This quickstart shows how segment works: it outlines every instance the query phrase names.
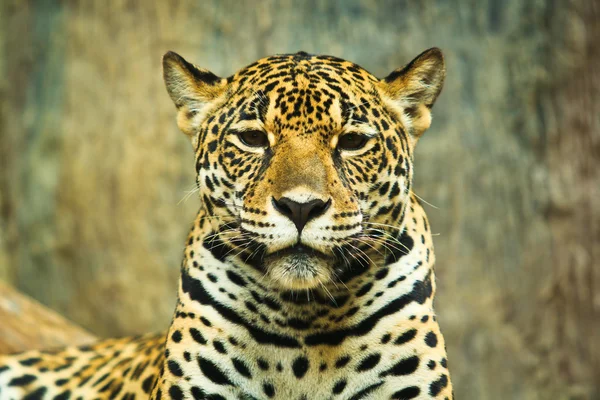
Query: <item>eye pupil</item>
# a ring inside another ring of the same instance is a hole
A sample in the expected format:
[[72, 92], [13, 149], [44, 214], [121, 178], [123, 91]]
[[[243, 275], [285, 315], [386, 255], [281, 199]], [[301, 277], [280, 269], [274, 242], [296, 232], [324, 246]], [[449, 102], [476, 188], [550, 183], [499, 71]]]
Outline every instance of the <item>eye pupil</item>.
[[252, 147], [266, 147], [268, 144], [268, 139], [265, 133], [258, 131], [246, 131], [238, 133], [238, 136], [241, 142], [246, 145]]
[[363, 136], [356, 134], [347, 134], [340, 137], [338, 143], [338, 148], [345, 150], [356, 150], [362, 148], [367, 142], [367, 138]]

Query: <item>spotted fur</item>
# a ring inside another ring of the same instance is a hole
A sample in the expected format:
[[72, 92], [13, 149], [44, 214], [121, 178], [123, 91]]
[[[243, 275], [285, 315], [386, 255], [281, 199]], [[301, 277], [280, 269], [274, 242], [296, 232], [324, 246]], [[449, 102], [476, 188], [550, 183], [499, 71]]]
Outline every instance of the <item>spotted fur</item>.
[[162, 335], [104, 341], [94, 346], [35, 352], [0, 357], [0, 399], [221, 399], [352, 400], [383, 399], [449, 399], [453, 396], [443, 340], [432, 305], [435, 290], [433, 245], [427, 217], [411, 189], [414, 145], [431, 123], [430, 110], [441, 89], [445, 73], [443, 58], [439, 49], [430, 49], [386, 78], [379, 80], [361, 67], [338, 58], [300, 53], [263, 58], [225, 80], [189, 63], [173, 52], [164, 56], [164, 75], [167, 89], [178, 110], [178, 125], [190, 138], [194, 148], [201, 207], [187, 240], [175, 313], [166, 337]]

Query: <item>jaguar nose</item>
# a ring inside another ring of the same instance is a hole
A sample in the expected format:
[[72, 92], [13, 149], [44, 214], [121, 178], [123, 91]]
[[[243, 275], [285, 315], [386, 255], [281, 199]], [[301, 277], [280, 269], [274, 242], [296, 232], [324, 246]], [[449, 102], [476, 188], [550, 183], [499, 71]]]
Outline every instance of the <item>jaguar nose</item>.
[[331, 203], [331, 199], [326, 202], [319, 199], [315, 199], [307, 202], [301, 203], [297, 202], [286, 197], [283, 197], [279, 199], [272, 198], [272, 200], [274, 207], [278, 212], [287, 217], [294, 223], [300, 235], [306, 224], [311, 220], [325, 213]]

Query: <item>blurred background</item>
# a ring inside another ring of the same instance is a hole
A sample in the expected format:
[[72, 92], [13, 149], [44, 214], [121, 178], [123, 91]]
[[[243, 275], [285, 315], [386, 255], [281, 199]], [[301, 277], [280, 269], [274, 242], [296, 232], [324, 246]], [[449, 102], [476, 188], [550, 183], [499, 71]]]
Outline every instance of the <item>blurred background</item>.
[[436, 307], [446, 340], [457, 399], [600, 399], [600, 235], [600, 1], [590, 0], [289, 1], [123, 1], [0, 1], [0, 280], [27, 294], [99, 336], [126, 335], [167, 328], [174, 307], [179, 265], [185, 238], [200, 201], [194, 196], [183, 200], [194, 185], [193, 153], [186, 137], [176, 129], [175, 112], [161, 81], [161, 56], [170, 49], [224, 77], [265, 55], [302, 51], [335, 55], [355, 62], [382, 77], [429, 47], [438, 46], [445, 52], [448, 73], [445, 88], [434, 109], [434, 123], [416, 148], [415, 192], [436, 207], [425, 206], [436, 236], [438, 291]]

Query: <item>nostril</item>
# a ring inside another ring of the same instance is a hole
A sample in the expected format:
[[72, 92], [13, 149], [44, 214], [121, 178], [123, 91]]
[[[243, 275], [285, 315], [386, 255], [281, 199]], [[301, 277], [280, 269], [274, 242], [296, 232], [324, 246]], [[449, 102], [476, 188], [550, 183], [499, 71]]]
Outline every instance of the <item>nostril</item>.
[[291, 208], [287, 205], [284, 198], [277, 200], [274, 198], [272, 198], [272, 203], [275, 209], [282, 214], [290, 218], [291, 219], [293, 212]]
[[[330, 199], [326, 202], [324, 202], [320, 200], [312, 200], [315, 202], [310, 209], [307, 220], [309, 221], [325, 213], [329, 207], [331, 203], [331, 199]], [[307, 203], [307, 207], [311, 207], [311, 202]]]

